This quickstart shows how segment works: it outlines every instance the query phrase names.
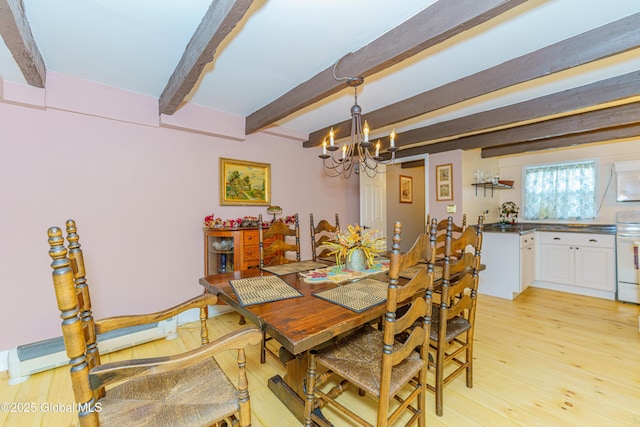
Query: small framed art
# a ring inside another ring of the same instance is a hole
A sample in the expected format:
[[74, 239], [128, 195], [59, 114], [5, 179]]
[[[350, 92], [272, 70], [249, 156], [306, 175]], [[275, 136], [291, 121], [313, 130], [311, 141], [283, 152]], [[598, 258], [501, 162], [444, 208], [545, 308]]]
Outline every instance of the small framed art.
[[400, 187], [399, 186], [400, 194], [400, 200], [399, 198], [400, 203], [413, 203], [413, 178], [409, 176], [400, 175], [399, 179], [400, 179], [399, 183]]
[[445, 164], [436, 166], [436, 201], [448, 201], [453, 200], [453, 177], [452, 164]]

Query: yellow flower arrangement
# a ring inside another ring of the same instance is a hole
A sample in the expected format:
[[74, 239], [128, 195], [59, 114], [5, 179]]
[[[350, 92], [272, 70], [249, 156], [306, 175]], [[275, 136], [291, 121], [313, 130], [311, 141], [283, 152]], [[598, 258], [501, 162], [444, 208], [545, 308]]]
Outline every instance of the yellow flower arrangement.
[[376, 255], [385, 250], [379, 248], [379, 242], [384, 242], [386, 239], [374, 237], [379, 231], [371, 229], [364, 231], [357, 223], [355, 226], [347, 225], [348, 233], [343, 233], [341, 229], [337, 231], [333, 240], [323, 244], [331, 250], [330, 255], [335, 255], [337, 266], [343, 266], [346, 260], [349, 260], [356, 249], [362, 249], [365, 255], [368, 268], [373, 264]]

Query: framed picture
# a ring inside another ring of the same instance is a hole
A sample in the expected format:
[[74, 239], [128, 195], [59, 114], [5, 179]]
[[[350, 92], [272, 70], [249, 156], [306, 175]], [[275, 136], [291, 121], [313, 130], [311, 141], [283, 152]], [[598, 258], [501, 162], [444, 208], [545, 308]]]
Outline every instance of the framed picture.
[[220, 158], [220, 205], [270, 205], [270, 186], [271, 182], [270, 171], [270, 164]]
[[409, 176], [400, 175], [400, 203], [413, 203], [413, 193], [412, 182], [413, 178]]
[[446, 201], [453, 200], [453, 177], [452, 164], [445, 164], [436, 166], [436, 201]]

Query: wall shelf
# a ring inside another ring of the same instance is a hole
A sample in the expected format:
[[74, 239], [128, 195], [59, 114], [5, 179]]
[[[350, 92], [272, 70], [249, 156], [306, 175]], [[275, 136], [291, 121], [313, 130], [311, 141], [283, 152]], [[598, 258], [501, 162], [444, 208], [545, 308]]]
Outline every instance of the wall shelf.
[[494, 190], [499, 189], [497, 190], [508, 189], [513, 189], [513, 186], [499, 183], [496, 184], [492, 183], [472, 183], [474, 184], [470, 184], [475, 187], [475, 192], [477, 197], [478, 193], [478, 187], [483, 188], [484, 195], [486, 198], [487, 194], [487, 188], [491, 189], [491, 196], [492, 198], [494, 194]]

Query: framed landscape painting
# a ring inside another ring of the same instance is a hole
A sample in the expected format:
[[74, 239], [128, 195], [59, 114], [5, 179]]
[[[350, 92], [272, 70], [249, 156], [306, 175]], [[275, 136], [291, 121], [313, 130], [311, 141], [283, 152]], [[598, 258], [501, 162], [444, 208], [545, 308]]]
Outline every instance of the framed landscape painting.
[[270, 164], [220, 158], [220, 205], [270, 205]]
[[445, 164], [436, 166], [436, 201], [446, 201], [453, 200], [453, 191], [452, 164]]

